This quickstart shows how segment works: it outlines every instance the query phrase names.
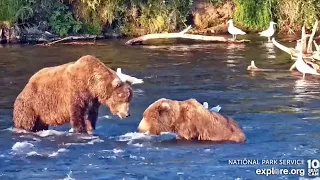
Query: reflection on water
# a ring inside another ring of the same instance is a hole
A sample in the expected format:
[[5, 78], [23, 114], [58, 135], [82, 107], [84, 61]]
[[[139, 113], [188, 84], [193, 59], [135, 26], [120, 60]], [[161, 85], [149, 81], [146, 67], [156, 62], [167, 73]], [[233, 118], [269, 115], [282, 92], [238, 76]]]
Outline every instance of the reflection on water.
[[229, 43], [228, 45], [227, 43], [227, 48], [225, 48], [229, 51], [233, 51], [233, 52], [237, 51], [241, 50], [240, 51], [246, 47], [245, 43]]
[[319, 99], [319, 96], [320, 92], [318, 88], [316, 88], [320, 86], [320, 84], [319, 80], [315, 79], [311, 80], [301, 79], [299, 79], [295, 81], [293, 89], [294, 97], [295, 100], [298, 101], [305, 102], [316, 99]]
[[[124, 40], [107, 42], [105, 46], [72, 46], [58, 45], [50, 47], [16, 46], [0, 48], [0, 55], [5, 58], [0, 59], [0, 84], [5, 88], [0, 88], [0, 164], [0, 179], [78, 179], [167, 179], [270, 179], [255, 174], [256, 166], [228, 165], [228, 159], [313, 159], [318, 158], [320, 146], [319, 139], [320, 102], [319, 77], [306, 76], [306, 80], [302, 80], [302, 75], [298, 72], [287, 71], [292, 63], [289, 56], [267, 43], [221, 44], [186, 44], [150, 46], [124, 46]], [[99, 118], [94, 136], [90, 137], [68, 133], [70, 124], [50, 128], [55, 129], [39, 133], [19, 133], [12, 130], [12, 110], [13, 102], [32, 74], [44, 67], [51, 66], [73, 61], [86, 54], [91, 54], [99, 58], [108, 66], [113, 69], [120, 67], [127, 74], [144, 79], [144, 83], [133, 86], [134, 95], [130, 109], [131, 117], [123, 121], [111, 115], [108, 109], [102, 105], [99, 111]], [[221, 112], [234, 118], [244, 129], [247, 139], [245, 144], [226, 144], [180, 140], [176, 138], [161, 136], [149, 137], [136, 132], [144, 110], [153, 102], [161, 97], [179, 100], [194, 98], [201, 102], [205, 101], [212, 105], [221, 105]], [[247, 67], [253, 59], [259, 68], [277, 69], [282, 71], [260, 72], [251, 73], [247, 71]], [[272, 179], [297, 179], [299, 176], [273, 176]], [[284, 168], [276, 164], [273, 168]]]
[[241, 53], [246, 46], [243, 43], [239, 44], [234, 44], [230, 43], [232, 44], [227, 44], [226, 47], [225, 57], [226, 66], [229, 67], [229, 71], [233, 72], [235, 71], [233, 67], [235, 67], [243, 58], [243, 54]]
[[264, 44], [263, 42], [263, 47], [264, 45], [267, 51], [266, 54], [268, 59], [269, 58], [273, 58], [271, 59], [276, 58], [276, 54], [275, 53], [276, 46], [272, 44], [274, 43], [271, 42], [265, 42]]

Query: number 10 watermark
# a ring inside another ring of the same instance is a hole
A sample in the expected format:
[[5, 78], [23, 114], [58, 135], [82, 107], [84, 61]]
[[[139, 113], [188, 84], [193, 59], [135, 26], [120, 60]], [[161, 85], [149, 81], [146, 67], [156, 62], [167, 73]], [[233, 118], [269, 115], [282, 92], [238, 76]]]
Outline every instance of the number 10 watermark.
[[312, 176], [315, 177], [319, 176], [319, 172], [320, 164], [319, 160], [313, 159], [315, 160], [307, 160], [308, 170], [308, 176]]

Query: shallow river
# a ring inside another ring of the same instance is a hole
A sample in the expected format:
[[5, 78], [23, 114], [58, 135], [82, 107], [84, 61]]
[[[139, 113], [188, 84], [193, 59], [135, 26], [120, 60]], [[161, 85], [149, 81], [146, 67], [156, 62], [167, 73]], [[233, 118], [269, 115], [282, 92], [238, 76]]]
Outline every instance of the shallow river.
[[[57, 45], [50, 47], [28, 46], [8, 46], [0, 48], [0, 168], [0, 180], [13, 179], [109, 179], [113, 180], [122, 179], [129, 180], [194, 179], [234, 179], [238, 180], [251, 179], [304, 179], [308, 177], [307, 160], [320, 159], [320, 100], [320, 78], [308, 75], [304, 81], [300, 73], [287, 71], [293, 62], [290, 57], [269, 43], [260, 42], [234, 45], [230, 44], [188, 44], [148, 46], [125, 46], [123, 40], [108, 41], [102, 46], [75, 46]], [[32, 74], [44, 67], [57, 65], [75, 60], [88, 53], [99, 58], [108, 66], [114, 69], [121, 67], [123, 72], [144, 79], [144, 84], [133, 85], [134, 95], [131, 106], [131, 116], [124, 120], [110, 114], [107, 107], [100, 107], [99, 118], [94, 136], [76, 135], [69, 133], [70, 125], [52, 127], [47, 131], [36, 133], [26, 133], [13, 129], [12, 116], [13, 102]], [[137, 127], [143, 112], [152, 102], [162, 97], [180, 100], [195, 98], [201, 102], [207, 101], [210, 106], [221, 105], [221, 112], [234, 118], [243, 127], [248, 141], [243, 144], [224, 143], [220, 144], [204, 142], [178, 140], [173, 134], [165, 134], [158, 136], [147, 136], [137, 133]], [[287, 169], [295, 175], [257, 175], [257, 169]], [[246, 69], [252, 59], [259, 68], [271, 68], [281, 70], [276, 72], [260, 72], [250, 73]], [[264, 160], [277, 160], [275, 165], [262, 164]], [[282, 160], [293, 160], [291, 165], [284, 165]], [[251, 164], [255, 159], [258, 164]]]

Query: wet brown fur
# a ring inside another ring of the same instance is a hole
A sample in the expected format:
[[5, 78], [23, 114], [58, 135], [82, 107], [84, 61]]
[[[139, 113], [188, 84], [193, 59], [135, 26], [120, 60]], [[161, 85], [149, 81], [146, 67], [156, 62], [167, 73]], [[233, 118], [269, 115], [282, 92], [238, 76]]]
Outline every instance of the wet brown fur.
[[[86, 133], [95, 129], [99, 106], [102, 104], [108, 106], [113, 114], [120, 114], [126, 117], [129, 113], [129, 103], [132, 97], [132, 90], [129, 84], [121, 82], [116, 73], [116, 72], [106, 66], [98, 59], [93, 56], [88, 55], [82, 57], [76, 61], [65, 64], [59, 66], [43, 68], [33, 75], [22, 91], [17, 97], [14, 103], [13, 119], [15, 128], [25, 129], [31, 131], [47, 130], [48, 126], [57, 125], [61, 125], [70, 122], [74, 132], [82, 133]], [[125, 110], [121, 107], [127, 107]]]
[[[150, 134], [158, 134], [161, 132], [172, 132], [187, 140], [192, 139], [215, 141], [219, 142], [220, 141], [241, 142], [245, 142], [245, 135], [241, 127], [231, 118], [216, 112], [212, 112], [202, 106], [198, 101], [194, 99], [190, 99], [183, 101], [176, 101], [163, 98], [156, 101], [152, 104], [144, 111], [143, 118], [140, 123], [138, 129], [141, 132], [145, 132], [149, 131]], [[141, 122], [145, 120], [145, 123]]]

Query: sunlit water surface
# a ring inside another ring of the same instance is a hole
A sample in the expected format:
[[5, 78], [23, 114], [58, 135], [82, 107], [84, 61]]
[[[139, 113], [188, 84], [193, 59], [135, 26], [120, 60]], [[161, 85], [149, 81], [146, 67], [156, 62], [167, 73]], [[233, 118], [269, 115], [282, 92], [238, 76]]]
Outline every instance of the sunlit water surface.
[[[307, 178], [307, 160], [319, 158], [320, 139], [319, 78], [307, 75], [306, 80], [302, 80], [302, 75], [296, 72], [283, 71], [273, 72], [259, 72], [252, 73], [245, 70], [253, 59], [258, 67], [288, 70], [293, 62], [288, 55], [280, 51], [271, 44], [261, 42], [242, 44], [205, 44], [199, 45], [191, 44], [139, 46], [124, 46], [124, 40], [119, 41], [108, 41], [104, 46], [76, 46], [56, 45], [51, 47], [27, 46], [8, 46], [0, 48], [0, 96], [0, 179], [113, 179], [142, 179], [147, 180], [168, 179], [235, 179], [239, 180], [250, 179], [299, 179], [300, 175], [273, 175], [268, 177], [255, 174], [257, 168], [303, 168]], [[131, 108], [131, 116], [123, 121], [112, 115], [105, 106], [100, 108], [97, 126], [94, 136], [67, 133], [71, 125], [52, 127], [47, 131], [35, 133], [27, 133], [13, 129], [12, 116], [13, 102], [32, 74], [44, 67], [58, 65], [75, 60], [86, 54], [97, 56], [108, 66], [114, 69], [121, 67], [123, 72], [144, 79], [144, 84], [133, 85], [134, 93]], [[247, 142], [243, 144], [202, 142], [178, 140], [173, 134], [164, 134], [160, 136], [147, 136], [137, 133], [137, 127], [143, 112], [152, 102], [162, 97], [180, 100], [195, 98], [200, 102], [207, 101], [209, 106], [222, 105], [221, 112], [234, 118], [243, 128], [247, 137]], [[266, 159], [286, 160], [291, 159], [305, 161], [303, 165], [230, 165], [228, 160], [245, 160], [261, 160]]]

